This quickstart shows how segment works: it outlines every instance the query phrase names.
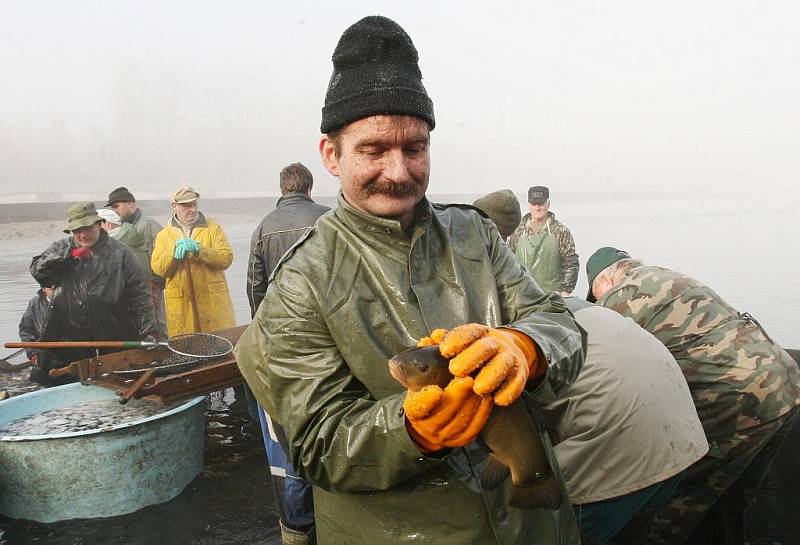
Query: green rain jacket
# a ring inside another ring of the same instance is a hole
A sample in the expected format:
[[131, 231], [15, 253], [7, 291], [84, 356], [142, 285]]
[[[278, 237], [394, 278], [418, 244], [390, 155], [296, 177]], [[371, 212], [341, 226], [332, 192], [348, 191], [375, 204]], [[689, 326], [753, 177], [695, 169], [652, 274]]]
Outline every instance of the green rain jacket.
[[[494, 225], [471, 207], [432, 205], [424, 199], [417, 207], [414, 225], [408, 237], [398, 222], [368, 215], [347, 204], [340, 194], [338, 209], [324, 217], [286, 254], [273, 273], [264, 302], [236, 347], [237, 362], [259, 401], [286, 431], [291, 462], [303, 478], [313, 483], [318, 543], [385, 544], [409, 543], [468, 544], [565, 543], [564, 534], [541, 526], [523, 538], [520, 511], [507, 505], [510, 480], [493, 492], [482, 491], [478, 482], [488, 452], [478, 443], [428, 456], [421, 454], [406, 433], [402, 404], [406, 391], [389, 375], [387, 360], [439, 326], [449, 328], [473, 321], [495, 326], [506, 324], [529, 335], [537, 343], [549, 364], [548, 379], [539, 390], [572, 382], [582, 366], [585, 338], [558, 294], [544, 294], [502, 242]], [[569, 519], [569, 504], [565, 500], [560, 516]]]
[[124, 223], [109, 233], [110, 237], [121, 242], [130, 248], [134, 253], [140, 266], [148, 279], [152, 273], [150, 265], [150, 256], [151, 250], [143, 236], [139, 234], [131, 224]]

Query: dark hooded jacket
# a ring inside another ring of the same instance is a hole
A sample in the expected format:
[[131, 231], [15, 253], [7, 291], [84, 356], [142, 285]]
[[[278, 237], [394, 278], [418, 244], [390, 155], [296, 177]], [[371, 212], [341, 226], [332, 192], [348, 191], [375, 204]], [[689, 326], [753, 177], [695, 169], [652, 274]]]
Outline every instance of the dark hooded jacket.
[[[31, 298], [27, 308], [19, 324], [19, 336], [21, 341], [26, 342], [32, 342], [39, 341], [44, 328], [47, 315], [51, 305], [41, 288], [35, 297]], [[29, 350], [29, 356], [31, 355]]]
[[[41, 288], [35, 297], [31, 298], [19, 325], [19, 339], [24, 342], [40, 341], [51, 305]], [[28, 358], [36, 363], [31, 369], [30, 379], [41, 384], [47, 384], [51, 382], [45, 371], [53, 367], [49, 363], [52, 351], [29, 349], [25, 351]]]
[[[82, 261], [70, 257], [70, 251], [77, 246], [71, 237], [54, 242], [42, 253], [33, 258], [30, 268], [31, 274], [43, 286], [56, 286], [50, 312], [41, 335], [41, 340], [139, 340], [155, 334], [158, 330], [153, 318], [153, 311], [145, 276], [133, 251], [123, 244], [110, 238], [105, 231], [101, 231], [90, 258]], [[58, 360], [67, 363], [93, 355], [93, 350], [58, 350]]]
[[327, 212], [331, 209], [316, 203], [304, 193], [290, 193], [280, 197], [274, 210], [267, 214], [252, 235], [251, 241], [247, 280], [247, 294], [251, 309], [251, 316], [254, 316], [267, 291], [268, 279], [280, 259], [292, 245], [296, 243], [321, 215]]

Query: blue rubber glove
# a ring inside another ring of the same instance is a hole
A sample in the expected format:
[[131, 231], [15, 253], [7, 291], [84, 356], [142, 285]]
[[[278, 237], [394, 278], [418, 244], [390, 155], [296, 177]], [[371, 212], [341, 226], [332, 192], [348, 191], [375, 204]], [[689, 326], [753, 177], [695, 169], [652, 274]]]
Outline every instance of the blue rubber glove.
[[185, 242], [186, 239], [180, 239], [176, 241], [173, 257], [178, 260], [183, 260], [187, 252], [187, 246]]
[[187, 251], [191, 252], [197, 255], [199, 255], [200, 250], [200, 246], [198, 242], [195, 240], [191, 238], [185, 238], [187, 239], [183, 239], [186, 241]]

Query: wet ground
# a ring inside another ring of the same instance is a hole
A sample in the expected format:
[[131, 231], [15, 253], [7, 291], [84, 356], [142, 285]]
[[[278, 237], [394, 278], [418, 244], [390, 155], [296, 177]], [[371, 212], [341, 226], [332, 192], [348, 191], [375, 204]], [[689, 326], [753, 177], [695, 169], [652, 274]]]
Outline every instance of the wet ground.
[[259, 427], [249, 421], [243, 395], [239, 389], [228, 389], [223, 396], [214, 396], [206, 411], [206, 436], [203, 471], [180, 495], [169, 502], [145, 508], [132, 514], [102, 519], [79, 519], [48, 524], [9, 519], [0, 515], [0, 545], [24, 544], [81, 545], [176, 545], [279, 544], [280, 540], [272, 488], [268, 473]]

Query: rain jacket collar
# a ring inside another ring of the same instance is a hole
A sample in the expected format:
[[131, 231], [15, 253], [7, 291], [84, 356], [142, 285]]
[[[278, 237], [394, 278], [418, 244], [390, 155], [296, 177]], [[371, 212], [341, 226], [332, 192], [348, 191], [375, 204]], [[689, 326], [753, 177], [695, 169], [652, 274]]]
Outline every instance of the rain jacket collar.
[[276, 208], [279, 208], [288, 205], [303, 201], [304, 202], [314, 202], [309, 196], [303, 193], [295, 192], [283, 195], [279, 198], [276, 204]]
[[[208, 225], [206, 218], [202, 212], [198, 212], [198, 218], [191, 226], [187, 226], [190, 230], [196, 228], [207, 227]], [[174, 213], [170, 220], [170, 225], [179, 229], [179, 230], [183, 230], [181, 223], [178, 220]]]
[[336, 216], [349, 228], [355, 232], [365, 231], [375, 233], [383, 233], [409, 239], [409, 235], [416, 236], [419, 231], [426, 231], [430, 228], [433, 211], [430, 203], [425, 196], [416, 206], [414, 220], [408, 234], [403, 229], [399, 221], [394, 219], [378, 217], [358, 209], [348, 203], [340, 191], [338, 195], [338, 207], [335, 212]]
[[137, 208], [129, 217], [122, 221], [125, 223], [135, 224], [138, 222], [142, 215], [141, 209]]

